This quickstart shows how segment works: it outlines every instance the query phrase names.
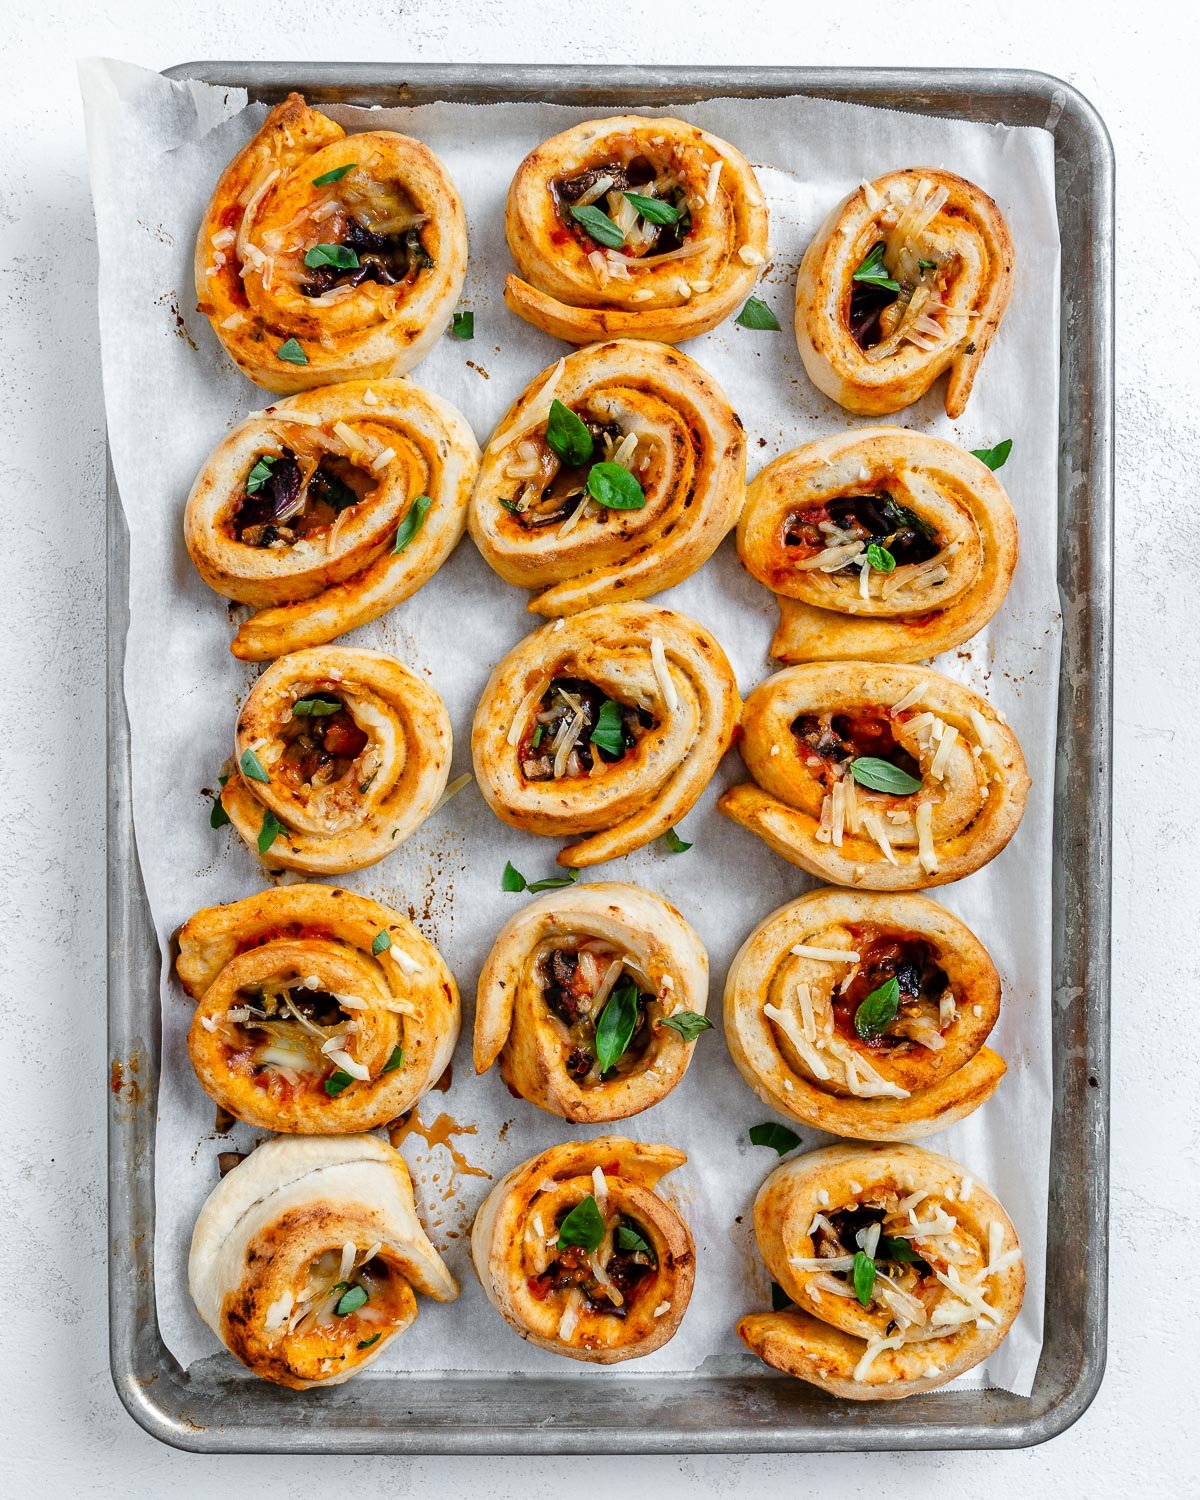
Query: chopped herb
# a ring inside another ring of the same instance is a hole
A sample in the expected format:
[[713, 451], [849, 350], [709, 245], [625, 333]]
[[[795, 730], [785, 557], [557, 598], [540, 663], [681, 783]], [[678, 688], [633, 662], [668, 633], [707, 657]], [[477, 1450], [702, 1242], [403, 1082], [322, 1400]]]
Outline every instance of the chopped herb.
[[593, 465], [589, 472], [586, 487], [591, 498], [608, 509], [631, 510], [644, 508], [646, 504], [645, 494], [639, 481], [622, 465], [610, 462], [601, 462]]
[[510, 893], [523, 891], [527, 889], [527, 882], [525, 877], [513, 866], [511, 862], [507, 862], [502, 877], [502, 890]]
[[735, 321], [738, 325], [754, 330], [780, 331], [781, 326], [776, 316], [767, 303], [751, 295]]
[[421, 528], [432, 503], [431, 497], [419, 494], [414, 500], [406, 515], [398, 527], [393, 554], [403, 553]]
[[359, 794], [364, 796], [379, 774], [378, 769], [359, 785]]
[[918, 265], [921, 270], [936, 270], [938, 262], [934, 260], [919, 258]]
[[298, 365], [308, 365], [308, 358], [303, 348], [295, 338], [291, 337], [282, 344], [276, 352], [278, 358], [284, 361]]
[[338, 712], [344, 707], [340, 700], [322, 695], [315, 695], [297, 700], [292, 706], [292, 714], [296, 717], [326, 717]]
[[875, 757], [856, 757], [850, 764], [851, 774], [857, 783], [875, 791], [897, 796], [908, 795], [920, 790], [922, 782], [885, 760]]
[[885, 241], [878, 241], [872, 248], [852, 275], [853, 280], [882, 289], [898, 293], [901, 289], [899, 283], [890, 277], [884, 264]]
[[673, 826], [661, 836], [668, 851], [674, 854], [680, 854], [686, 852], [692, 848], [693, 844], [681, 838]]
[[248, 495], [255, 495], [271, 477], [271, 469], [278, 460], [278, 455], [261, 455], [255, 463], [248, 474], [245, 486], [245, 490]]
[[557, 1248], [561, 1250], [576, 1245], [590, 1253], [597, 1249], [604, 1237], [605, 1223], [594, 1196], [589, 1194], [568, 1213], [559, 1227]]
[[258, 756], [253, 749], [249, 748], [242, 753], [239, 764], [242, 774], [251, 780], [265, 784], [269, 783], [270, 779]]
[[866, 549], [867, 562], [872, 569], [885, 573], [890, 573], [894, 571], [896, 566], [896, 560], [893, 554], [885, 547], [872, 541]]
[[358, 1350], [364, 1350], [373, 1346], [382, 1337], [382, 1333], [379, 1332], [366, 1339], [359, 1341], [356, 1346]]
[[257, 841], [258, 852], [264, 856], [272, 846], [277, 838], [284, 830], [283, 825], [269, 808], [265, 811]]
[[856, 1010], [854, 1021], [856, 1032], [865, 1041], [878, 1040], [884, 1033], [887, 1026], [897, 1015], [899, 1007], [899, 981], [894, 975], [881, 986], [869, 993]]
[[921, 1268], [928, 1268], [928, 1263], [915, 1252], [907, 1239], [900, 1237], [881, 1236], [876, 1251], [877, 1257], [905, 1264], [913, 1264]]
[[336, 1097], [354, 1081], [351, 1075], [346, 1071], [339, 1069], [325, 1080], [324, 1087], [326, 1094], [330, 1097]]
[[628, 1048], [638, 1017], [638, 989], [631, 981], [624, 981], [616, 986], [600, 1014], [595, 1029], [597, 1063], [601, 1075], [610, 1070]]
[[531, 743], [532, 747], [536, 749], [540, 744], [544, 736], [546, 726], [539, 723], [535, 728]]
[[783, 1310], [794, 1305], [790, 1297], [778, 1283], [771, 1281], [771, 1303], [773, 1312]]
[[625, 748], [625, 736], [620, 707], [611, 700], [605, 700], [602, 705], [594, 728], [590, 736], [590, 743], [611, 756], [620, 756]]
[[896, 502], [888, 495], [883, 502], [882, 509], [885, 522], [895, 530], [907, 528], [913, 529], [928, 540], [936, 544], [938, 539], [936, 527], [912, 510]]
[[623, 246], [625, 234], [606, 213], [592, 205], [580, 207], [572, 205], [570, 211], [572, 216], [596, 243], [614, 249]]
[[374, 939], [371, 946], [371, 953], [376, 956], [392, 947], [392, 941], [389, 934], [385, 929], [381, 929], [377, 934]]
[[564, 876], [549, 877], [531, 883], [508, 861], [502, 876], [502, 890], [511, 893], [526, 891], [535, 894], [546, 890], [563, 888], [578, 881], [579, 873], [578, 869], [569, 869]]
[[355, 1311], [367, 1302], [368, 1296], [366, 1289], [359, 1284], [348, 1288], [339, 1299], [334, 1309], [335, 1314], [339, 1316], [345, 1316]]
[[230, 818], [224, 807], [219, 792], [214, 799], [210, 814], [210, 828], [218, 829], [231, 823]]
[[356, 269], [360, 266], [357, 254], [351, 247], [338, 244], [321, 243], [314, 246], [305, 253], [304, 264], [310, 268], [330, 266], [340, 269]]
[[672, 204], [663, 200], [627, 191], [623, 195], [626, 202], [630, 203], [639, 215], [648, 222], [659, 225], [675, 224], [679, 218], [679, 210]]
[[324, 186], [339, 181], [356, 167], [357, 163], [352, 162], [331, 170], [311, 180], [314, 186]]
[[981, 461], [990, 469], [994, 471], [1002, 467], [1009, 457], [1013, 444], [1012, 438], [1001, 441], [994, 447], [989, 449], [971, 450], [972, 454]]
[[474, 313], [470, 310], [455, 312], [452, 317], [450, 332], [452, 337], [465, 341], [473, 340], [474, 334]]
[[662, 1019], [661, 1024], [675, 1030], [688, 1042], [693, 1042], [704, 1031], [712, 1028], [712, 1022], [705, 1016], [692, 1012], [682, 1012]]
[[591, 458], [594, 446], [592, 436], [582, 419], [561, 401], [554, 399], [551, 404], [546, 427], [546, 440], [553, 453], [565, 464], [571, 467], [581, 466]]
[[521, 510], [518, 504], [511, 500], [502, 498], [499, 502], [502, 507], [510, 513], [518, 516], [522, 514]]
[[637, 1231], [626, 1225], [620, 1225], [616, 1232], [616, 1240], [617, 1248], [621, 1250], [643, 1253], [649, 1255], [653, 1253], [649, 1245]]
[[404, 1051], [402, 1046], [397, 1044], [394, 1048], [388, 1059], [381, 1070], [381, 1075], [400, 1068], [404, 1060]]
[[862, 1307], [869, 1307], [876, 1279], [876, 1266], [874, 1260], [863, 1251], [859, 1250], [855, 1253], [852, 1275], [855, 1294]]
[[800, 1144], [800, 1137], [789, 1128], [774, 1122], [767, 1122], [750, 1128], [749, 1137], [752, 1144], [773, 1148], [781, 1157]]

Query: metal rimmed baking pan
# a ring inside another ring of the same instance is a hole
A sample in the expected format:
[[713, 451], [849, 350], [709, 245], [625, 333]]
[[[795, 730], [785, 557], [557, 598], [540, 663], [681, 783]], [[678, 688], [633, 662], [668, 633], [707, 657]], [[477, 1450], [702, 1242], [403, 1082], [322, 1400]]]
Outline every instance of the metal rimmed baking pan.
[[401, 1375], [319, 1391], [293, 1393], [256, 1380], [223, 1354], [183, 1370], [166, 1348], [157, 1325], [154, 1291], [154, 1138], [160, 1047], [158, 948], [137, 865], [132, 822], [129, 740], [122, 681], [128, 602], [128, 537], [114, 480], [108, 486], [109, 892], [109, 1039], [112, 1092], [109, 1127], [111, 1365], [118, 1393], [137, 1422], [163, 1442], [200, 1451], [449, 1453], [686, 1452], [978, 1448], [1034, 1445], [1062, 1431], [1085, 1410], [1102, 1380], [1106, 1328], [1108, 1052], [1111, 785], [1113, 157], [1104, 125], [1083, 96], [1049, 76], [1023, 71], [631, 68], [341, 64], [201, 63], [172, 68], [167, 76], [246, 88], [252, 100], [272, 103], [298, 88], [313, 102], [382, 105], [540, 101], [593, 107], [677, 105], [717, 96], [762, 98], [801, 94], [980, 121], [1043, 126], [1053, 133], [1062, 267], [1058, 583], [1064, 612], [1054, 839], [1053, 1055], [1054, 1099], [1044, 1346], [1031, 1398], [996, 1390], [948, 1392], [917, 1401], [857, 1406], [781, 1376], [626, 1376], [605, 1372], [586, 1387], [537, 1376]]

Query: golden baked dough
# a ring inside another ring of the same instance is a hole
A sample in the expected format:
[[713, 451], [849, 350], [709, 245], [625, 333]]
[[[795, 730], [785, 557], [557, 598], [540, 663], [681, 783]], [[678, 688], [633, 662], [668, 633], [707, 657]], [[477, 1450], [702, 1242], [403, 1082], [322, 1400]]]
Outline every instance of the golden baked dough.
[[469, 498], [478, 468], [479, 449], [469, 425], [452, 406], [404, 379], [346, 382], [284, 399], [242, 421], [213, 451], [194, 483], [185, 512], [184, 537], [190, 555], [203, 580], [218, 593], [259, 611], [239, 628], [230, 649], [242, 660], [263, 660], [328, 641], [385, 613], [424, 586], [450, 554], [465, 531]]
[[514, 1168], [495, 1186], [479, 1210], [470, 1235], [473, 1264], [489, 1300], [522, 1338], [551, 1352], [591, 1363], [610, 1364], [649, 1354], [672, 1338], [688, 1306], [695, 1273], [695, 1250], [688, 1227], [676, 1210], [654, 1191], [660, 1179], [686, 1162], [686, 1154], [667, 1145], [652, 1145], [604, 1135], [589, 1141], [557, 1145]]
[[782, 1163], [762, 1184], [754, 1208], [755, 1231], [763, 1260], [794, 1308], [742, 1317], [737, 1332], [750, 1349], [774, 1369], [810, 1382], [830, 1394], [853, 1400], [892, 1400], [938, 1388], [981, 1363], [1002, 1342], [1021, 1307], [1026, 1279], [1015, 1227], [993, 1195], [952, 1159], [909, 1145], [832, 1146]]
[[189, 1259], [189, 1289], [200, 1315], [231, 1352], [260, 1378], [295, 1389], [341, 1384], [377, 1359], [418, 1316], [414, 1289], [443, 1302], [454, 1300], [460, 1290], [418, 1220], [409, 1172], [400, 1154], [374, 1136], [358, 1135], [338, 1139], [269, 1139], [225, 1176], [210, 1193], [196, 1222]]
[[446, 329], [463, 284], [467, 261], [466, 219], [459, 195], [440, 160], [421, 142], [387, 130], [351, 135], [294, 93], [270, 111], [258, 133], [226, 167], [209, 202], [196, 241], [195, 276], [199, 306], [232, 359], [249, 379], [273, 392], [288, 393], [343, 380], [403, 374], [420, 361]]
[[[751, 164], [730, 144], [681, 120], [626, 115], [578, 124], [542, 143], [521, 162], [509, 190], [506, 209], [506, 237], [520, 276], [508, 276], [504, 298], [512, 311], [552, 335], [580, 345], [620, 335], [676, 343], [708, 331], [729, 316], [748, 296], [767, 257], [768, 209]], [[590, 230], [572, 211], [603, 216]]]
[[[523, 907], [501, 930], [480, 974], [475, 1015], [474, 1057], [477, 1074], [486, 1071], [499, 1055], [502, 1075], [510, 1091], [559, 1116], [580, 1124], [625, 1119], [659, 1102], [682, 1080], [694, 1045], [665, 1019], [704, 1016], [708, 989], [708, 957], [699, 937], [678, 911], [654, 893], [626, 883], [604, 882], [551, 891]], [[615, 1060], [603, 1073], [600, 1065], [610, 1055]], [[618, 1039], [627, 1035], [626, 1046], [617, 1052]]]
[[912, 1140], [963, 1119], [993, 1094], [1006, 1070], [1003, 1060], [984, 1044], [1000, 1013], [1001, 985], [994, 964], [974, 933], [945, 909], [917, 893], [869, 894], [829, 888], [809, 893], [777, 909], [750, 934], [729, 967], [724, 996], [724, 1032], [729, 1051], [744, 1078], [765, 1103], [803, 1125], [843, 1137], [868, 1140]]
[[944, 410], [953, 419], [963, 414], [980, 365], [1010, 301], [1015, 256], [1010, 233], [999, 208], [980, 187], [944, 170], [922, 167], [891, 172], [857, 188], [829, 214], [804, 253], [797, 280], [795, 325], [799, 350], [809, 376], [821, 391], [850, 411], [870, 415], [891, 414], [915, 402], [948, 370]]
[[232, 1115], [260, 1128], [299, 1134], [338, 1134], [375, 1128], [400, 1116], [439, 1081], [450, 1061], [461, 1023], [456, 981], [435, 947], [401, 913], [351, 892], [322, 885], [295, 885], [268, 889], [252, 897], [197, 912], [179, 931], [176, 970], [186, 991], [197, 1003], [188, 1038], [189, 1057], [204, 1090]]
[[[911, 890], [953, 882], [981, 867], [1004, 848], [1022, 820], [1030, 783], [1017, 737], [984, 697], [926, 667], [836, 661], [788, 667], [761, 683], [745, 702], [740, 750], [754, 783], [733, 786], [719, 799], [719, 809], [760, 836], [785, 859], [836, 884], [879, 890]], [[872, 790], [881, 763], [896, 791]]]
[[[680, 582], [705, 563], [737, 520], [745, 494], [745, 440], [741, 424], [717, 383], [693, 360], [666, 345], [624, 338], [577, 351], [535, 377], [499, 424], [486, 449], [470, 510], [471, 535], [489, 565], [507, 581], [536, 591], [528, 609], [549, 616], [566, 614], [612, 600], [640, 599]], [[587, 487], [594, 465], [615, 462], [632, 475], [634, 508], [615, 508], [592, 499]], [[592, 450], [571, 464], [559, 459], [546, 434], [565, 447], [553, 423], [564, 417], [554, 402], [574, 413], [573, 435]]]
[[992, 471], [972, 454], [943, 439], [898, 428], [868, 428], [824, 438], [782, 455], [754, 477], [738, 529], [738, 553], [749, 572], [776, 593], [782, 619], [770, 651], [785, 662], [838, 658], [920, 661], [962, 643], [983, 627], [1003, 602], [1018, 558], [1018, 526], [1006, 492]]
[[432, 813], [445, 790], [452, 753], [452, 732], [446, 706], [432, 687], [393, 658], [368, 649], [326, 646], [294, 653], [273, 663], [255, 683], [238, 717], [232, 771], [219, 799], [240, 835], [268, 867], [323, 874], [344, 873], [376, 863], [390, 853]]
[[[588, 866], [623, 855], [653, 840], [684, 817], [701, 795], [733, 737], [740, 705], [735, 678], [721, 647], [705, 628], [675, 611], [638, 604], [611, 604], [560, 619], [523, 639], [493, 670], [476, 711], [471, 743], [476, 779], [493, 812], [506, 823], [529, 832], [575, 840], [557, 855], [561, 865]], [[596, 745], [614, 747], [602, 754]]]

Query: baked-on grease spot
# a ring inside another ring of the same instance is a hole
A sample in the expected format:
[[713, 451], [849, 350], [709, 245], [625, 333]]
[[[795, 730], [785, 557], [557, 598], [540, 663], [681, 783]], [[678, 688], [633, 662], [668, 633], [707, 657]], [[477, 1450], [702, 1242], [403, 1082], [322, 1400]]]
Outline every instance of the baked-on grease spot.
[[177, 294], [173, 291], [162, 294], [156, 301], [156, 305], [166, 306], [172, 318], [174, 325], [173, 330], [176, 336], [186, 341], [193, 351], [198, 351], [198, 346], [189, 333], [180, 308]]

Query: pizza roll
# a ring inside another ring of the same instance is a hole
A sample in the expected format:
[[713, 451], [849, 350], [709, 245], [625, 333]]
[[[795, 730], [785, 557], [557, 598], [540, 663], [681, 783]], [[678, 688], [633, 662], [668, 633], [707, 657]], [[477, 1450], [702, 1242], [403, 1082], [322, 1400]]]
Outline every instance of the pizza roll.
[[600, 1136], [589, 1141], [557, 1145], [516, 1167], [497, 1183], [476, 1216], [471, 1235], [471, 1258], [487, 1297], [522, 1338], [551, 1352], [591, 1363], [610, 1364], [650, 1354], [673, 1336], [686, 1310], [695, 1277], [695, 1251], [690, 1231], [679, 1213], [654, 1190], [660, 1179], [686, 1162], [686, 1154], [670, 1146], [645, 1144], [614, 1136]]
[[400, 913], [354, 893], [318, 884], [270, 888], [244, 900], [200, 910], [179, 931], [176, 970], [187, 993], [197, 1002], [188, 1037], [189, 1058], [204, 1090], [230, 1114], [260, 1128], [296, 1134], [339, 1134], [376, 1128], [400, 1116], [440, 1080], [450, 1061], [461, 1023], [456, 981], [436, 948]]
[[279, 401], [238, 424], [213, 451], [195, 481], [185, 510], [184, 535], [188, 551], [201, 577], [215, 592], [258, 611], [237, 630], [231, 649], [242, 660], [263, 660], [326, 642], [382, 615], [426, 584], [459, 542], [466, 526], [468, 501], [478, 468], [479, 449], [469, 425], [452, 406], [405, 380], [350, 381]]
[[237, 719], [233, 770], [219, 795], [221, 804], [240, 835], [268, 867], [323, 874], [344, 873], [376, 863], [392, 851], [432, 813], [445, 791], [452, 753], [451, 725], [445, 705], [433, 688], [393, 658], [369, 649], [329, 646], [294, 653], [273, 663], [255, 683]]
[[340, 1384], [376, 1360], [417, 1317], [416, 1290], [443, 1303], [457, 1298], [459, 1289], [417, 1217], [409, 1172], [401, 1155], [375, 1136], [357, 1135], [339, 1138], [267, 1140], [220, 1180], [207, 1199], [196, 1222], [189, 1259], [189, 1289], [201, 1317], [236, 1358], [260, 1378], [294, 1389]]
[[777, 594], [781, 620], [770, 651], [784, 662], [842, 658], [861, 660], [923, 661], [970, 638], [993, 617], [1008, 591], [1019, 553], [1017, 524], [1008, 496], [993, 472], [972, 454], [943, 439], [897, 428], [859, 429], [804, 445], [772, 461], [751, 483], [738, 529], [738, 553], [749, 572]]
[[519, 275], [506, 278], [505, 299], [511, 310], [551, 335], [578, 344], [625, 336], [676, 343], [713, 329], [747, 298], [767, 257], [768, 206], [751, 166], [733, 146], [681, 120], [627, 115], [578, 124], [540, 144], [520, 165], [508, 192], [505, 232]]
[[251, 381], [281, 395], [344, 380], [403, 374], [420, 361], [446, 329], [463, 284], [467, 261], [466, 218], [458, 192], [439, 159], [421, 142], [387, 130], [350, 135], [294, 93], [270, 111], [258, 133], [226, 167], [207, 206], [196, 241], [195, 268], [198, 303], [230, 357]]
[[722, 649], [706, 629], [675, 611], [631, 603], [605, 605], [559, 620], [524, 638], [493, 670], [475, 714], [472, 747], [476, 779], [493, 812], [506, 823], [529, 832], [574, 840], [557, 855], [562, 866], [589, 866], [630, 852], [664, 833], [692, 809], [732, 740], [740, 706], [735, 677]]
[[1006, 1070], [1003, 1060], [984, 1044], [1000, 1014], [1000, 978], [986, 950], [966, 925], [929, 899], [913, 893], [872, 894], [824, 888], [787, 903], [768, 916], [745, 941], [730, 967], [725, 986], [724, 1029], [729, 1051], [747, 1083], [766, 1104], [803, 1125], [843, 1137], [870, 1140], [918, 1139], [964, 1118], [992, 1095]]
[[1014, 250], [1008, 227], [997, 205], [980, 187], [946, 171], [924, 167], [891, 172], [854, 190], [823, 222], [804, 254], [797, 279], [795, 324], [798, 346], [808, 374], [819, 389], [849, 411], [869, 415], [891, 414], [917, 401], [946, 370], [945, 411], [953, 419], [963, 414], [977, 373], [1008, 306], [1012, 289]]
[[708, 956], [697, 935], [678, 911], [659, 896], [631, 884], [606, 882], [553, 890], [522, 908], [501, 930], [483, 968], [477, 992], [474, 1045], [475, 1071], [483, 1073], [498, 1059], [508, 1090], [573, 1123], [625, 1119], [659, 1102], [680, 1082], [687, 1068], [695, 1038], [707, 1026]]
[[551, 617], [610, 601], [640, 599], [680, 582], [705, 563], [737, 520], [745, 493], [745, 440], [741, 424], [717, 383], [694, 361], [666, 345], [626, 339], [581, 349], [536, 376], [503, 419], [487, 446], [470, 510], [471, 535], [488, 564], [507, 581], [536, 591], [528, 609]]
[[754, 781], [732, 787], [718, 800], [720, 810], [758, 835], [785, 859], [832, 883], [878, 890], [910, 890], [949, 883], [979, 869], [1003, 849], [1019, 826], [1031, 784], [1017, 737], [984, 697], [928, 668], [853, 662], [794, 665], [765, 680], [746, 700], [740, 751]]
[[994, 1196], [955, 1161], [913, 1145], [833, 1146], [783, 1162], [764, 1181], [755, 1201], [754, 1222], [759, 1251], [791, 1307], [742, 1317], [737, 1332], [750, 1349], [773, 1368], [816, 1385], [829, 1394], [853, 1400], [893, 1400], [938, 1388], [984, 1361], [1006, 1336], [1021, 1307], [1026, 1279], [1015, 1227]]

